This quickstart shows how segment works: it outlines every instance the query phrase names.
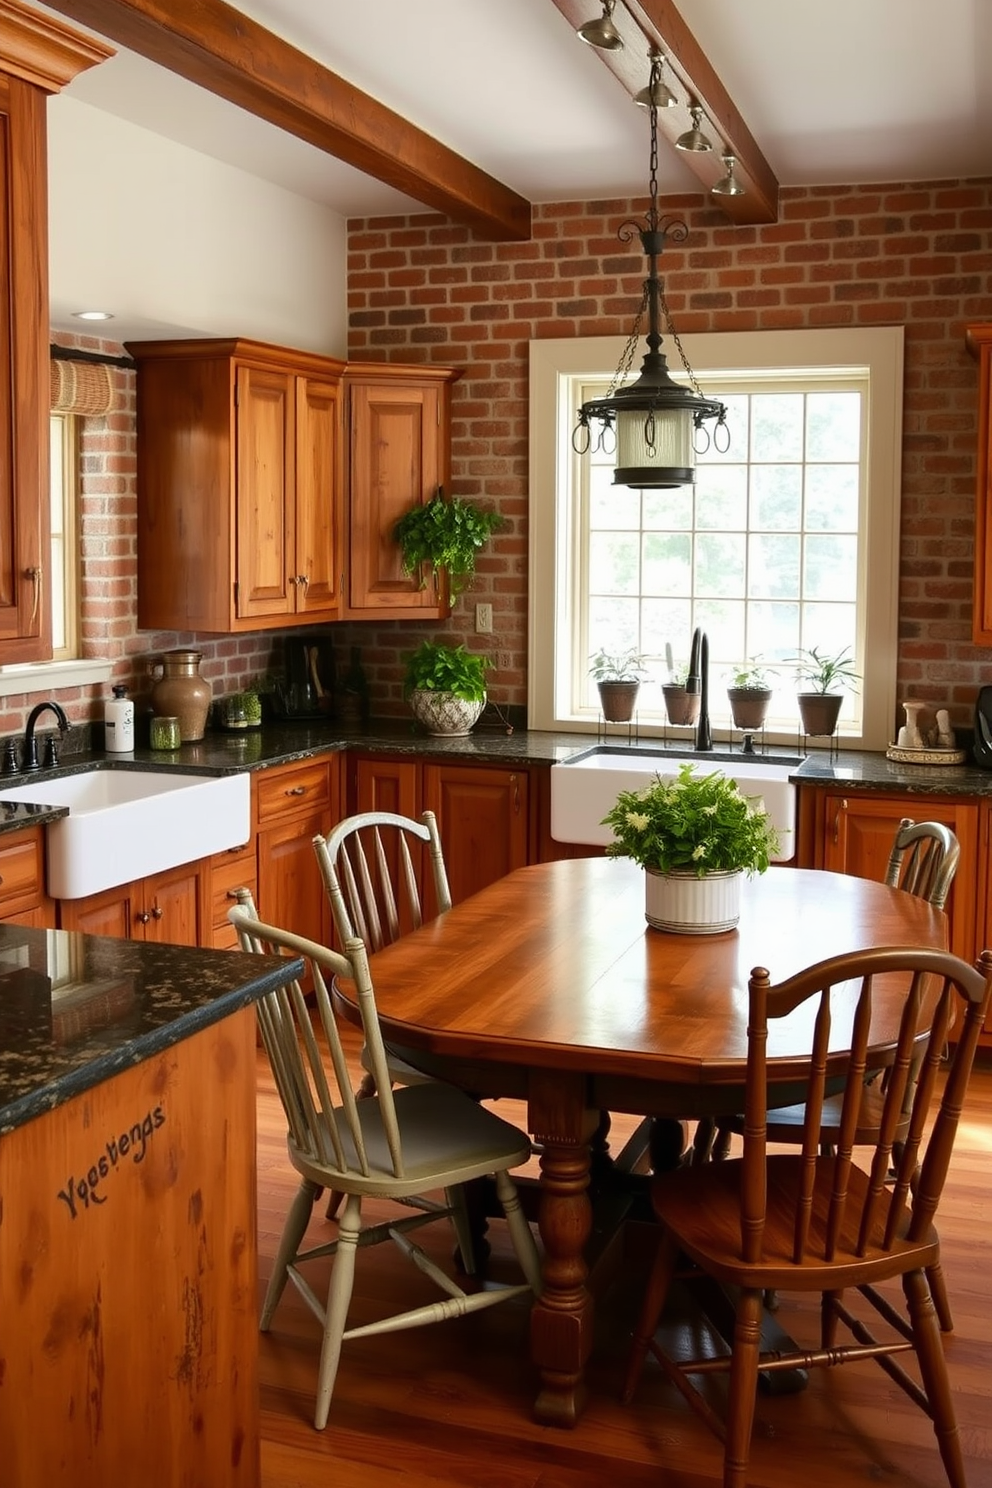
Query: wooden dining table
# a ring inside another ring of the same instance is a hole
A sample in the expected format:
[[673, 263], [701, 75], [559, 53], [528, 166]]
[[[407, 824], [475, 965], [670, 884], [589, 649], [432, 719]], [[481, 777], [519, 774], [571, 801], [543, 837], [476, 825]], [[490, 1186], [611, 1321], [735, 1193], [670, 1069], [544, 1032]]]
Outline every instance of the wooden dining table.
[[[681, 1119], [736, 1114], [742, 1107], [747, 1045], [747, 983], [753, 967], [764, 966], [776, 982], [829, 955], [884, 945], [946, 946], [946, 917], [922, 899], [874, 881], [816, 870], [774, 868], [745, 882], [738, 929], [714, 935], [662, 933], [645, 925], [643, 871], [625, 859], [588, 858], [556, 861], [516, 870], [373, 956], [371, 966], [382, 1031], [409, 1059], [483, 1097], [514, 1097], [526, 1103], [528, 1129], [540, 1151], [538, 1226], [543, 1243], [543, 1291], [532, 1312], [531, 1353], [541, 1381], [534, 1414], [549, 1425], [574, 1426], [583, 1407], [585, 1366], [592, 1346], [593, 1310], [585, 1252], [593, 1224], [589, 1187], [592, 1144], [604, 1111]], [[769, 1097], [778, 1105], [802, 1098], [812, 1038], [806, 1009], [777, 1022], [769, 1038]], [[883, 984], [875, 990], [870, 1053], [883, 1066], [895, 1046], [903, 992]], [[841, 1074], [855, 992], [836, 1008], [831, 1044]], [[337, 992], [348, 1015], [358, 1017], [345, 986]]]

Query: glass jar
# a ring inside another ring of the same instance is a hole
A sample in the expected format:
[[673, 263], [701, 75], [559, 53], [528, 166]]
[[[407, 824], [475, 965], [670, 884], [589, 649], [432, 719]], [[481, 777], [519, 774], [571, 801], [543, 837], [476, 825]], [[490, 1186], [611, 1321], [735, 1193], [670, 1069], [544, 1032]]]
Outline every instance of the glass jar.
[[159, 716], [173, 716], [178, 718], [181, 743], [194, 742], [203, 738], [212, 696], [211, 684], [198, 673], [203, 653], [184, 649], [164, 653], [160, 660], [162, 675], [152, 688], [151, 697], [153, 712]]

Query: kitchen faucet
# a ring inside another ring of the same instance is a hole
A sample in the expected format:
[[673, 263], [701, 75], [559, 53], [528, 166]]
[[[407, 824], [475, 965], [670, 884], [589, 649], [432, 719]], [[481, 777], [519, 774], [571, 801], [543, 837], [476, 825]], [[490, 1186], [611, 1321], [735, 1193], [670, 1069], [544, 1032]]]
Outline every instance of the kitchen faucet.
[[695, 737], [695, 748], [697, 752], [708, 752], [713, 749], [708, 708], [708, 637], [698, 626], [693, 632], [687, 676], [685, 686], [686, 694], [700, 696], [700, 705]]
[[[60, 733], [64, 735], [70, 728], [69, 721], [61, 706], [53, 700], [47, 700], [35, 705], [28, 718], [23, 741], [23, 755], [21, 767], [22, 772], [32, 772], [41, 768], [38, 758], [35, 736], [35, 729], [38, 718], [46, 710], [51, 710], [56, 716]], [[49, 742], [48, 752], [45, 763], [50, 766], [58, 763], [54, 737]]]

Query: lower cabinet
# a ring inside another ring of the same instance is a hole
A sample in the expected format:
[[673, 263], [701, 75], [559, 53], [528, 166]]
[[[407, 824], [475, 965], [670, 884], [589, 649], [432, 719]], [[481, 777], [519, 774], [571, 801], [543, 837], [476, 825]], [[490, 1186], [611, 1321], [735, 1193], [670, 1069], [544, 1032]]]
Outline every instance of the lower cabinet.
[[45, 886], [44, 828], [31, 827], [0, 837], [0, 922], [9, 920], [37, 928], [54, 928], [56, 921], [56, 904], [47, 897]]
[[339, 781], [340, 757], [336, 755], [279, 767], [257, 773], [252, 781], [257, 829], [257, 908], [263, 920], [328, 945], [331, 929], [330, 908], [313, 852], [312, 839], [317, 832], [326, 835], [341, 815]]
[[191, 946], [210, 943], [205, 934], [207, 918], [205, 902], [209, 860], [181, 866], [140, 881], [115, 887], [82, 899], [61, 901], [59, 908], [59, 928], [87, 933]]
[[381, 810], [417, 817], [427, 808], [437, 817], [453, 903], [461, 901], [488, 884], [535, 859], [532, 852], [531, 773], [526, 767], [506, 768], [492, 765], [444, 764], [376, 754], [350, 756], [348, 801], [350, 812]]
[[210, 898], [209, 935], [206, 944], [215, 949], [237, 949], [239, 944], [236, 931], [227, 918], [229, 909], [236, 903], [236, 891], [241, 887], [247, 887], [258, 904], [256, 842], [254, 836], [243, 845], [215, 855], [209, 860], [210, 880]]

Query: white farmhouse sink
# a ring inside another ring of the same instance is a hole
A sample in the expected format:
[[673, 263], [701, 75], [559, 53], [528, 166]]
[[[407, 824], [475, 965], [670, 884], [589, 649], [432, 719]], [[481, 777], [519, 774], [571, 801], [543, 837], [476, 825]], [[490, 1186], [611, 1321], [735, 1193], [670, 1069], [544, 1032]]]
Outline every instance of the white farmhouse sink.
[[93, 770], [44, 781], [30, 781], [0, 790], [0, 800], [68, 807], [69, 815], [47, 824], [47, 888], [55, 899], [76, 899], [243, 844], [250, 838], [250, 778], [247, 772], [213, 778], [151, 771]]
[[621, 791], [644, 789], [657, 773], [664, 779], [675, 778], [682, 763], [690, 763], [701, 774], [722, 773], [735, 781], [744, 796], [760, 796], [780, 839], [780, 850], [774, 861], [786, 861], [793, 856], [795, 825], [795, 788], [788, 778], [796, 772], [797, 762], [784, 762], [759, 756], [753, 757], [711, 755], [693, 756], [664, 752], [637, 752], [628, 748], [599, 746], [551, 767], [551, 835], [556, 841], [605, 846], [614, 840], [611, 829], [600, 824]]

